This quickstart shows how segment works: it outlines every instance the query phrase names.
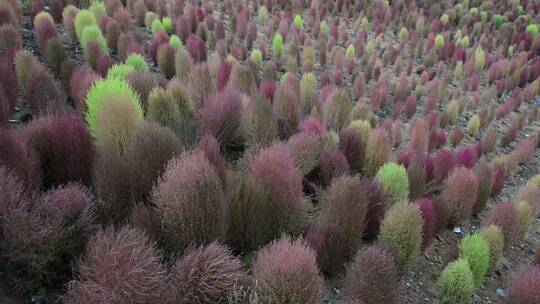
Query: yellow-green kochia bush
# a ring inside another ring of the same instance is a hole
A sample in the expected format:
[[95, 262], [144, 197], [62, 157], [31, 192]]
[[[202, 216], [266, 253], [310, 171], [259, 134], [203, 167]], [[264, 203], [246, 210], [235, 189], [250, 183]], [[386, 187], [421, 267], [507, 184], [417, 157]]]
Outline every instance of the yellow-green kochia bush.
[[520, 238], [524, 238], [527, 233], [529, 230], [534, 219], [534, 213], [533, 209], [530, 204], [525, 201], [522, 201], [515, 203], [514, 207], [515, 207], [517, 212], [519, 216], [520, 226]]
[[422, 233], [423, 229], [423, 221], [418, 204], [413, 204], [403, 201], [392, 206], [385, 214], [380, 227], [380, 231], [378, 239], [380, 244], [387, 246], [397, 252], [402, 269], [408, 270], [413, 265], [415, 260], [419, 256], [423, 239]]
[[301, 16], [300, 15], [296, 15], [294, 19], [294, 23], [295, 27], [299, 30], [303, 30], [303, 21]]
[[276, 33], [273, 39], [272, 46], [273, 51], [275, 56], [279, 58], [281, 58], [283, 54], [283, 39], [281, 35], [282, 34]]
[[254, 49], [251, 54], [251, 58], [255, 64], [258, 69], [260, 69], [262, 65], [263, 57], [261, 50], [257, 49]]
[[101, 31], [97, 25], [89, 25], [85, 26], [80, 37], [80, 43], [86, 54], [88, 51], [88, 42], [94, 42], [98, 44], [103, 55], [104, 54], [108, 54], [107, 40], [106, 40]]
[[480, 232], [481, 237], [483, 238], [487, 245], [489, 250], [490, 256], [490, 263], [492, 268], [496, 268], [498, 265], [502, 257], [504, 248], [504, 236], [502, 231], [500, 227], [495, 225], [490, 225], [490, 226], [483, 228]]
[[108, 70], [107, 74], [107, 78], [119, 78], [125, 80], [126, 80], [127, 75], [135, 71], [134, 67], [126, 64], [115, 64]]
[[490, 258], [489, 247], [481, 236], [482, 235], [478, 234], [468, 235], [462, 239], [459, 245], [460, 253], [460, 257], [466, 259], [470, 267], [473, 277], [474, 283], [476, 287], [480, 287], [490, 267]]
[[147, 63], [142, 55], [135, 53], [131, 53], [126, 59], [125, 64], [132, 67], [135, 71], [140, 72], [146, 72], [150, 69], [149, 68]]
[[407, 200], [409, 196], [409, 182], [408, 178], [407, 171], [404, 166], [397, 164], [393, 162], [388, 162], [381, 167], [378, 171], [376, 177], [378, 181], [382, 184], [384, 189], [390, 196], [390, 200], [393, 202], [397, 202], [403, 200]]
[[473, 274], [466, 259], [460, 259], [447, 265], [443, 271], [437, 284], [436, 291], [438, 300], [440, 304], [468, 304], [475, 288], [474, 283]]
[[469, 135], [474, 136], [479, 132], [480, 124], [480, 118], [478, 114], [475, 114], [469, 121], [467, 125], [467, 130], [469, 134]]
[[143, 112], [139, 98], [139, 97], [126, 81], [120, 78], [113, 77], [96, 81], [89, 90], [86, 96], [87, 110], [85, 118], [88, 124], [92, 136], [95, 136], [97, 124], [97, 114], [105, 99], [106, 98], [111, 96], [121, 98], [125, 98], [130, 100], [136, 112], [136, 115], [143, 119]]
[[75, 17], [74, 25], [76, 34], [80, 42], [82, 36], [83, 30], [85, 27], [93, 25], [97, 25], [98, 23], [92, 12], [88, 10], [84, 9], [84, 10], [79, 11]]

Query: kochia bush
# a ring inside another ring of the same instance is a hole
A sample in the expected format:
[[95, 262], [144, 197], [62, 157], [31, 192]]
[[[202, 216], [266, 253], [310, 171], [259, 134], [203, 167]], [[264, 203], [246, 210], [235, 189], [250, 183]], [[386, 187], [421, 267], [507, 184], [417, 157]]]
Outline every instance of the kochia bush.
[[409, 182], [408, 178], [407, 171], [404, 166], [397, 164], [393, 162], [388, 162], [381, 167], [378, 171], [376, 177], [383, 186], [384, 190], [390, 195], [390, 198], [393, 203], [404, 200], [408, 200], [409, 194]]
[[474, 282], [476, 287], [480, 287], [489, 269], [490, 265], [490, 257], [489, 248], [487, 244], [480, 234], [473, 234], [465, 237], [461, 240], [459, 245], [460, 251], [460, 257], [466, 259], [468, 263], [473, 274]]
[[469, 303], [475, 288], [473, 274], [466, 259], [460, 259], [447, 265], [443, 271], [437, 285], [437, 296], [441, 304], [465, 304]]
[[467, 219], [471, 216], [476, 201], [478, 190], [478, 179], [472, 170], [462, 167], [458, 167], [452, 171], [446, 180], [441, 196], [444, 202], [449, 209], [450, 216], [449, 220], [449, 224], [457, 224]]

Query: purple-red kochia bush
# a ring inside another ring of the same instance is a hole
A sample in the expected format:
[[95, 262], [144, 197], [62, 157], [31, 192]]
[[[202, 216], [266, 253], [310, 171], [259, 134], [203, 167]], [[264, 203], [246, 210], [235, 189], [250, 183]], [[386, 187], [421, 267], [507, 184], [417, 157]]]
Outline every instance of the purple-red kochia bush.
[[345, 156], [342, 151], [338, 150], [322, 150], [320, 154], [319, 161], [320, 170], [322, 178], [324, 183], [328, 184], [335, 178], [348, 174], [350, 168], [347, 160]]
[[58, 114], [67, 112], [69, 109], [62, 91], [59, 84], [55, 81], [54, 77], [45, 70], [45, 68], [40, 68], [29, 75], [27, 83], [26, 92], [27, 99], [33, 116], [36, 117], [44, 116], [48, 114]]
[[358, 251], [345, 277], [343, 291], [343, 295], [344, 303], [387, 304], [396, 304], [400, 302], [399, 287], [399, 272], [394, 255], [383, 247], [376, 245], [370, 245]]
[[485, 226], [496, 225], [500, 227], [503, 233], [504, 237], [504, 245], [506, 249], [513, 245], [517, 241], [519, 240], [520, 234], [520, 219], [517, 210], [513, 204], [509, 202], [500, 203], [493, 207], [487, 215], [484, 224]]
[[40, 171], [42, 178], [42, 188], [46, 189], [70, 182], [80, 182], [86, 185], [90, 185], [95, 154], [95, 147], [86, 125], [78, 116], [60, 116], [58, 117], [47, 117], [34, 121], [27, 126], [24, 131], [24, 137], [27, 145], [35, 151], [38, 159]]
[[457, 167], [449, 175], [445, 182], [444, 188], [441, 194], [441, 197], [449, 209], [449, 224], [458, 224], [467, 219], [472, 215], [472, 211], [476, 201], [478, 188], [478, 181], [476, 176], [472, 170], [464, 167]]
[[273, 103], [274, 96], [277, 88], [275, 82], [271, 80], [263, 80], [260, 85], [259, 90], [262, 96], [269, 100], [270, 103]]
[[257, 283], [255, 287], [260, 298], [270, 303], [284, 303], [293, 299], [298, 303], [313, 304], [320, 303], [325, 289], [325, 285], [316, 263], [316, 253], [302, 238], [292, 242], [288, 236], [283, 236], [282, 238], [267, 245], [258, 252], [253, 265], [253, 276]]
[[242, 97], [240, 93], [231, 89], [227, 90], [212, 96], [204, 103], [203, 107], [198, 114], [203, 134], [209, 134], [216, 138], [220, 144], [224, 146], [231, 143], [235, 138], [239, 129], [242, 115]]
[[313, 116], [309, 116], [300, 122], [299, 128], [300, 132], [305, 133], [312, 134], [316, 135], [320, 137], [324, 136], [325, 132], [325, 128], [321, 120]]
[[420, 211], [423, 221], [423, 242], [422, 244], [423, 248], [427, 248], [432, 242], [435, 235], [435, 229], [436, 225], [435, 220], [436, 220], [435, 216], [435, 212], [434, 208], [433, 203], [430, 199], [419, 199], [414, 202], [419, 206]]
[[148, 97], [151, 91], [157, 86], [156, 81], [152, 73], [142, 72], [133, 72], [127, 75], [126, 79], [129, 84], [140, 97], [142, 106], [146, 111], [148, 104]]
[[233, 292], [235, 288], [244, 284], [247, 280], [247, 274], [243, 269], [243, 265], [240, 259], [234, 256], [229, 248], [216, 242], [206, 245], [188, 247], [182, 256], [173, 265], [171, 271], [171, 288], [173, 288], [173, 302], [182, 303], [219, 303], [222, 299], [226, 299]]
[[385, 203], [387, 195], [384, 190], [383, 186], [377, 179], [373, 178], [366, 178], [362, 180], [362, 184], [363, 192], [366, 194], [367, 200], [366, 225], [363, 238], [366, 241], [370, 241], [376, 238], [378, 234], [380, 225], [384, 216], [385, 210]]
[[69, 92], [75, 103], [75, 106], [80, 114], [86, 113], [87, 107], [85, 98], [88, 91], [95, 81], [101, 78], [95, 71], [90, 68], [86, 66], [78, 66], [72, 74], [70, 80]]
[[514, 275], [508, 287], [509, 292], [508, 297], [508, 304], [515, 304], [536, 303], [540, 302], [540, 265], [531, 266], [525, 265], [520, 268]]
[[317, 264], [322, 272], [331, 276], [337, 274], [342, 270], [340, 265], [344, 265], [347, 261], [343, 251], [341, 249], [342, 240], [337, 227], [331, 224], [324, 224], [308, 228], [302, 234], [302, 238], [315, 250], [317, 257]]
[[163, 31], [159, 31], [161, 32], [156, 33], [148, 45], [148, 56], [155, 62], [153, 63], [157, 63], [157, 56], [158, 50], [161, 44], [170, 42], [169, 41], [169, 36]]
[[495, 197], [499, 195], [501, 192], [504, 186], [507, 177], [505, 167], [501, 164], [493, 164], [492, 167], [494, 177], [492, 189], [490, 195], [491, 197]]
[[225, 60], [220, 64], [216, 78], [216, 87], [218, 91], [219, 92], [223, 91], [227, 85], [229, 80], [230, 75], [232, 70], [232, 65], [226, 60]]
[[10, 109], [12, 109], [16, 103], [19, 90], [18, 82], [17, 77], [14, 66], [14, 58], [16, 49], [10, 48], [0, 57], [0, 90], [7, 100], [7, 105], [8, 103]]
[[0, 166], [13, 171], [12, 174], [16, 175], [22, 181], [28, 186], [34, 186], [35, 182], [39, 181], [39, 177], [34, 174], [35, 159], [31, 149], [28, 148], [24, 143], [21, 136], [13, 130], [6, 129], [0, 127], [0, 142], [2, 143], [0, 146]]
[[444, 149], [439, 151], [435, 154], [433, 158], [434, 170], [434, 178], [438, 184], [443, 181], [447, 178], [448, 174], [452, 171], [456, 164], [455, 157], [453, 151]]
[[84, 259], [78, 266], [78, 278], [70, 283], [68, 291], [62, 298], [63, 303], [104, 303], [110, 301], [121, 303], [135, 302], [144, 303], [157, 303], [165, 301], [162, 295], [167, 294], [166, 286], [167, 276], [160, 252], [142, 231], [128, 227], [122, 227], [117, 230], [110, 228], [98, 231], [89, 241]]
[[56, 28], [53, 22], [48, 18], [45, 17], [40, 19], [38, 23], [36, 24], [34, 29], [35, 31], [36, 41], [42, 54], [46, 49], [46, 45], [50, 39], [58, 39], [58, 33]]
[[457, 166], [462, 166], [471, 169], [473, 168], [476, 161], [476, 153], [474, 149], [475, 148], [471, 148], [465, 147], [460, 149], [459, 149], [456, 154], [456, 158]]
[[207, 159], [214, 168], [220, 179], [222, 184], [224, 190], [227, 184], [226, 175], [226, 171], [224, 161], [220, 153], [220, 147], [219, 143], [215, 138], [208, 134], [205, 134], [201, 139], [198, 145], [198, 149], [204, 152]]
[[206, 61], [207, 53], [207, 48], [205, 43], [202, 39], [195, 35], [191, 34], [190, 34], [186, 41], [186, 42], [185, 46], [187, 51], [188, 51], [192, 58], [195, 63], [198, 63]]
[[115, 63], [114, 61], [109, 55], [103, 54], [98, 57], [96, 63], [96, 72], [102, 77], [106, 77], [109, 70]]
[[353, 128], [343, 128], [339, 133], [339, 150], [344, 154], [347, 159], [350, 169], [354, 172], [359, 172], [362, 168], [364, 160], [364, 143], [361, 136], [360, 132]]
[[410, 137], [409, 146], [413, 149], [420, 153], [424, 153], [428, 151], [429, 131], [429, 127], [427, 122], [421, 119], [416, 121], [416, 122], [412, 128], [410, 133]]

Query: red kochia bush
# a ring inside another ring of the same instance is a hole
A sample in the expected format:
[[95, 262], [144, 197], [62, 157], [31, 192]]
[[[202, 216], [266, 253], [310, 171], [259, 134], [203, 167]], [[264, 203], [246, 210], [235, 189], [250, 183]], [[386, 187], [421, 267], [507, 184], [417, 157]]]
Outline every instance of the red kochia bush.
[[503, 188], [506, 180], [506, 171], [503, 165], [501, 164], [493, 164], [492, 167], [494, 177], [492, 189], [490, 193], [491, 197], [495, 197], [499, 195]]
[[321, 213], [321, 221], [326, 224], [331, 224], [336, 225], [337, 232], [343, 241], [341, 247], [346, 259], [350, 259], [360, 247], [364, 233], [366, 215], [368, 206], [366, 197], [359, 176], [343, 176], [334, 180], [327, 191], [326, 196], [326, 200]]
[[367, 199], [366, 225], [364, 233], [364, 240], [370, 241], [376, 238], [378, 234], [379, 230], [380, 224], [384, 216], [385, 210], [385, 206], [386, 194], [382, 185], [377, 179], [373, 178], [367, 178], [362, 180], [363, 191], [366, 195]]
[[24, 135], [28, 146], [32, 148], [36, 152], [42, 177], [42, 187], [45, 189], [70, 182], [80, 182], [86, 185], [90, 185], [95, 154], [95, 147], [86, 125], [79, 117], [73, 116], [61, 116], [59, 117], [47, 117], [34, 121], [28, 125], [24, 131]]
[[469, 169], [473, 168], [476, 161], [476, 153], [473, 148], [469, 148], [465, 147], [457, 151], [456, 157], [457, 165], [465, 167]]
[[517, 304], [540, 303], [540, 265], [532, 266], [526, 265], [521, 267], [511, 280], [509, 287], [508, 304]]
[[508, 202], [506, 203], [501, 203], [493, 207], [487, 215], [484, 223], [486, 227], [490, 225], [496, 225], [500, 227], [503, 233], [504, 237], [504, 242], [505, 248], [508, 248], [515, 243], [519, 239], [520, 233], [520, 220], [519, 215], [514, 205]]
[[193, 34], [190, 34], [186, 41], [186, 45], [185, 46], [187, 51], [188, 51], [192, 58], [195, 63], [198, 63], [206, 61], [207, 54], [206, 45], [204, 41], [197, 36]]
[[35, 26], [34, 31], [35, 29], [35, 34], [37, 43], [39, 48], [42, 53], [44, 52], [48, 41], [51, 39], [58, 39], [58, 33], [54, 24], [49, 18], [43, 16]]
[[228, 83], [230, 75], [232, 70], [232, 65], [227, 61], [225, 60], [220, 64], [216, 78], [216, 84], [217, 90], [221, 92], [223, 90], [224, 90]]
[[0, 127], [0, 165], [14, 171], [13, 174], [17, 175], [19, 179], [26, 183], [29, 186], [33, 186], [40, 179], [34, 175], [34, 170], [33, 166], [35, 161], [34, 156], [24, 143], [21, 136], [13, 131], [5, 129]]
[[302, 237], [316, 252], [317, 256], [317, 263], [322, 272], [329, 275], [334, 275], [341, 271], [341, 265], [344, 265], [347, 261], [345, 254], [341, 249], [342, 241], [341, 237], [336, 226], [331, 224], [326, 224], [318, 226], [312, 227], [303, 232]]
[[345, 301], [352, 301], [344, 303], [354, 303], [373, 304], [395, 304], [400, 303], [399, 286], [399, 277], [395, 259], [392, 254], [382, 247], [377, 245], [372, 245], [362, 249], [358, 252], [347, 273], [345, 278], [343, 290], [343, 297]]
[[224, 161], [220, 153], [220, 148], [219, 144], [215, 138], [210, 135], [204, 135], [201, 139], [197, 147], [202, 151], [203, 151], [206, 157], [210, 163], [214, 168], [220, 179], [224, 190], [227, 184], [226, 179], [226, 174]]
[[446, 180], [444, 188], [441, 194], [442, 199], [449, 209], [449, 224], [457, 224], [467, 219], [472, 215], [472, 211], [476, 201], [478, 188], [478, 181], [476, 176], [473, 171], [464, 167], [458, 167], [453, 170]]
[[419, 207], [422, 216], [423, 222], [423, 248], [427, 248], [431, 243], [435, 235], [435, 212], [432, 201], [428, 199], [420, 199], [415, 202]]
[[260, 298], [263, 303], [289, 303], [293, 298], [295, 303], [315, 304], [321, 302], [325, 287], [323, 279], [320, 274], [316, 264], [316, 253], [301, 239], [292, 242], [288, 236], [284, 236], [279, 240], [269, 244], [258, 252], [253, 265], [253, 276], [257, 283], [255, 288]]
[[87, 107], [85, 98], [89, 88], [91, 87], [94, 82], [101, 77], [96, 73], [90, 67], [84, 66], [78, 66], [72, 74], [70, 80], [70, 85], [69, 87], [71, 96], [75, 102], [75, 105], [77, 109], [81, 114], [86, 113]]
[[[167, 43], [169, 42], [169, 38], [167, 34], [163, 31], [159, 31], [161, 32], [156, 33], [148, 45], [148, 56], [155, 62], [153, 63], [157, 63], [157, 58], [158, 50], [161, 44]], [[119, 52], [122, 51], [119, 46]]]
[[285, 144], [277, 143], [262, 150], [257, 154], [250, 158], [248, 164], [248, 173], [249, 177], [260, 184], [264, 190], [266, 198], [270, 207], [273, 211], [272, 215], [268, 215], [269, 227], [270, 231], [266, 231], [267, 239], [271, 239], [277, 237], [284, 232], [293, 232], [302, 220], [303, 210], [303, 204], [302, 179], [299, 171], [295, 166], [294, 162]]
[[226, 204], [220, 181], [213, 166], [209, 163], [203, 151], [196, 150], [191, 152], [186, 152], [170, 161], [165, 172], [153, 190], [152, 200], [161, 215], [166, 246], [174, 250], [180, 250], [192, 243], [201, 243], [215, 240], [223, 236], [225, 232], [225, 222]]
[[223, 146], [231, 143], [237, 134], [240, 126], [242, 111], [242, 95], [238, 92], [234, 90], [227, 90], [212, 96], [205, 102], [199, 113], [199, 119], [201, 123], [203, 134], [208, 134], [214, 136]]
[[343, 128], [339, 133], [339, 148], [341, 152], [345, 155], [349, 164], [350, 168], [353, 172], [359, 172], [362, 168], [364, 160], [364, 145], [361, 134], [356, 129], [352, 128]]
[[335, 178], [345, 175], [349, 172], [349, 165], [347, 160], [344, 154], [339, 150], [322, 150], [320, 154], [319, 160], [321, 175], [324, 183], [328, 184]]
[[133, 303], [161, 303], [166, 289], [166, 272], [161, 262], [160, 252], [141, 231], [128, 227], [123, 227], [116, 231], [112, 228], [101, 230], [94, 236], [89, 241], [85, 257], [78, 267], [79, 274], [77, 280], [70, 282], [68, 291], [62, 299], [62, 303], [79, 303], [84, 304], [113, 302], [122, 304]]
[[27, 98], [32, 114], [36, 117], [43, 116], [47, 114], [53, 114], [64, 113], [68, 111], [68, 107], [63, 93], [58, 83], [54, 79], [54, 77], [47, 72], [44, 68], [40, 68], [35, 71], [31, 71], [29, 75], [26, 90]]
[[239, 258], [235, 257], [229, 249], [217, 242], [213, 242], [208, 245], [197, 246], [190, 247], [186, 249], [182, 257], [176, 261], [171, 271], [171, 280], [173, 291], [175, 295], [174, 299], [175, 303], [217, 303], [226, 298], [235, 288], [244, 284], [247, 278], [242, 263]]

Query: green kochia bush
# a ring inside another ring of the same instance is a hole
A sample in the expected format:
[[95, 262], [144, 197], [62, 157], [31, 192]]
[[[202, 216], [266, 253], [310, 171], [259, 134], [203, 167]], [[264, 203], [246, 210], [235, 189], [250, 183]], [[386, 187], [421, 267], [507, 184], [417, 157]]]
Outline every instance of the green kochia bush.
[[396, 202], [402, 200], [407, 200], [409, 195], [409, 184], [407, 172], [404, 166], [397, 164], [393, 162], [388, 162], [379, 169], [376, 176], [383, 186], [385, 190], [389, 193], [393, 202]]
[[84, 27], [80, 38], [80, 42], [86, 57], [89, 62], [89, 58], [90, 54], [89, 45], [90, 42], [94, 42], [99, 46], [100, 54], [104, 55], [108, 54], [107, 40], [106, 40], [101, 31], [97, 25], [91, 25]]
[[410, 268], [420, 253], [422, 241], [423, 220], [418, 205], [405, 202], [401, 202], [394, 205], [386, 212], [380, 228], [379, 241], [382, 245], [385, 245], [397, 251], [401, 264], [402, 268], [406, 270]]
[[85, 117], [92, 135], [95, 136], [97, 124], [97, 114], [105, 98], [112, 97], [125, 98], [131, 102], [138, 116], [142, 119], [143, 117], [143, 112], [139, 97], [129, 85], [124, 80], [117, 78], [110, 78], [103, 80], [97, 80], [87, 93], [86, 100], [88, 109]]
[[277, 58], [281, 58], [283, 54], [283, 38], [280, 33], [276, 33], [273, 39], [272, 45], [272, 49], [274, 53], [274, 54]]
[[91, 11], [85, 9], [78, 12], [75, 18], [74, 24], [76, 34], [78, 39], [81, 40], [82, 36], [83, 30], [85, 27], [94, 25], [98, 26], [98, 23], [94, 15]]
[[490, 262], [492, 269], [497, 267], [502, 257], [504, 248], [504, 236], [502, 231], [500, 227], [495, 225], [490, 225], [490, 226], [483, 228], [480, 232], [481, 237], [483, 238], [487, 245], [489, 250], [490, 256]]
[[466, 259], [460, 259], [447, 265], [443, 271], [437, 285], [436, 292], [437, 290], [437, 296], [441, 304], [468, 304], [475, 288], [473, 274]]
[[142, 55], [135, 53], [131, 53], [126, 59], [125, 64], [134, 68], [135, 71], [142, 72], [147, 72], [149, 69], [148, 65]]
[[475, 234], [464, 237], [461, 241], [459, 246], [460, 250], [460, 257], [466, 259], [468, 263], [473, 274], [474, 282], [476, 287], [480, 287], [490, 266], [490, 258], [489, 247], [480, 234]]

